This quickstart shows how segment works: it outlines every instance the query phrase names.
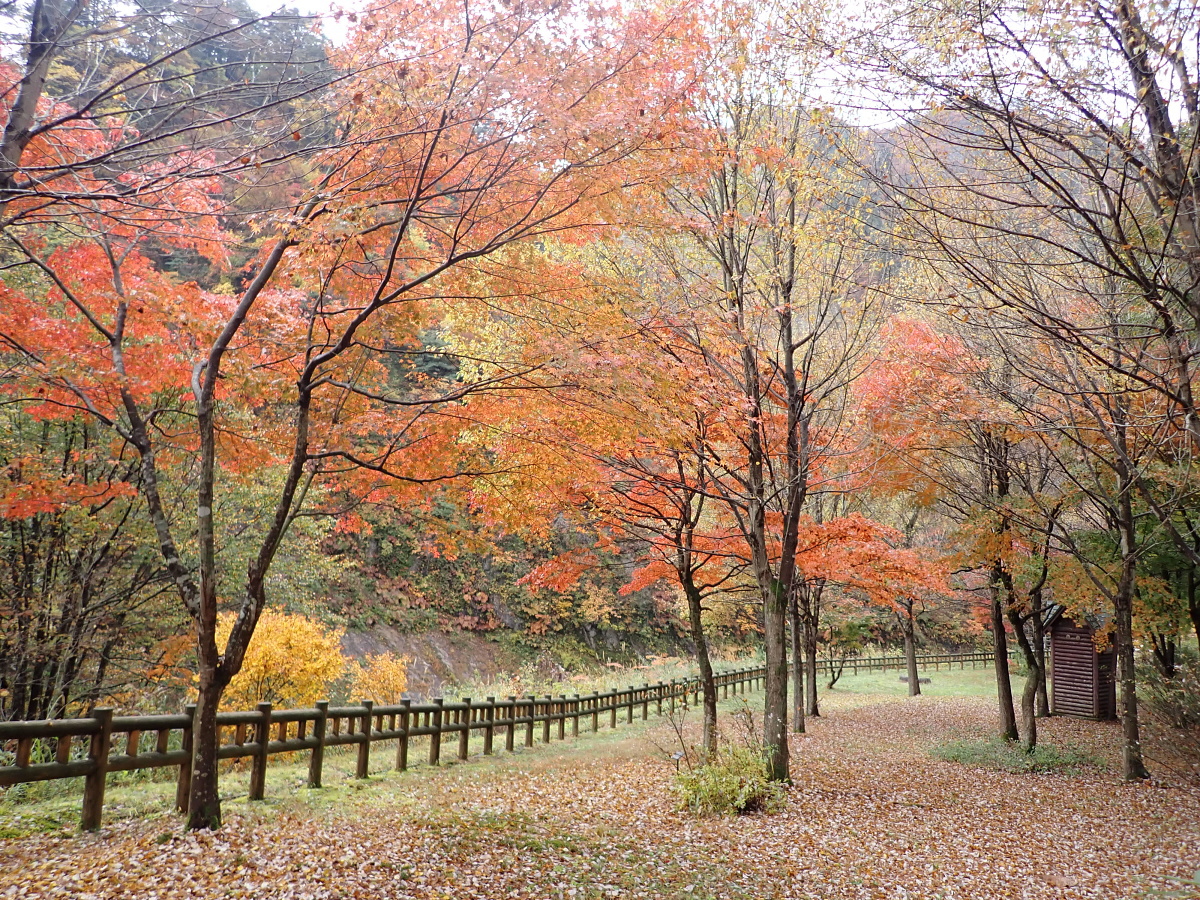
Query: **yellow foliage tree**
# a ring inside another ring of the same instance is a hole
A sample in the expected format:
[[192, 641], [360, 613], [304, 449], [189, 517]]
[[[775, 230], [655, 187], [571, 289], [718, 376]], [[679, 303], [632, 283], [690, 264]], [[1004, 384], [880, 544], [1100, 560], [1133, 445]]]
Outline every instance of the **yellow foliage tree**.
[[[280, 708], [309, 706], [327, 695], [330, 684], [346, 671], [346, 659], [341, 655], [340, 643], [343, 632], [304, 615], [288, 613], [277, 609], [267, 609], [262, 614], [249, 646], [240, 672], [233, 678], [222, 699], [222, 707], [233, 709], [248, 709], [258, 702], [267, 701]], [[224, 613], [218, 618], [217, 646], [224, 646], [235, 621], [234, 613]]]
[[362, 664], [355, 662], [349, 663], [351, 696], [354, 701], [369, 700], [378, 704], [396, 704], [402, 699], [407, 686], [407, 670], [410, 659], [406, 657], [385, 653], [376, 655], [368, 655]]

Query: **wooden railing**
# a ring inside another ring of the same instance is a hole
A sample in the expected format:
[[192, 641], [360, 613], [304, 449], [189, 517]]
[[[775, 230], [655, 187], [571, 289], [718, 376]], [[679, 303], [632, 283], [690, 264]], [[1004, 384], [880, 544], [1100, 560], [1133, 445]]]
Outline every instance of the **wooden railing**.
[[[972, 653], [918, 654], [917, 659], [918, 668], [923, 670], [933, 669], [939, 672], [942, 665], [952, 668], [965, 669], [966, 666], [991, 665], [994, 659], [994, 653], [981, 651]], [[907, 666], [906, 656], [901, 655], [876, 657], [866, 656], [846, 656], [842, 670], [844, 673], [857, 674], [861, 670], [871, 671], [895, 669], [901, 671], [905, 670]], [[823, 674], [829, 674], [843, 664], [838, 659], [818, 658], [817, 671]], [[1010, 659], [1014, 656], [1014, 652], [1009, 652]]]
[[[653, 705], [656, 715], [698, 702], [701, 685], [696, 677], [585, 695], [443, 700], [375, 706], [370, 702], [336, 707], [322, 701], [310, 709], [274, 710], [269, 703], [260, 703], [255, 711], [221, 712], [217, 717], [220, 735], [219, 760], [250, 758], [249, 800], [264, 799], [267, 762], [272, 755], [310, 751], [308, 786], [320, 788], [326, 747], [355, 746], [355, 777], [367, 778], [373, 745], [395, 740], [394, 768], [406, 771], [414, 738], [428, 737], [427, 761], [438, 766], [445, 741], [456, 742], [457, 759], [469, 757], [472, 731], [481, 735], [483, 755], [493, 755], [501, 731], [506, 751], [512, 752], [518, 740], [530, 748], [539, 729], [542, 743], [565, 739], [568, 723], [573, 737], [583, 729], [598, 732], [603, 720], [616, 729], [621, 711], [629, 724], [638, 712], [644, 721]], [[12, 763], [0, 766], [0, 788], [31, 782], [83, 777], [81, 828], [92, 831], [100, 826], [108, 773], [178, 767], [175, 805], [182, 810], [188, 806], [191, 776], [193, 705], [182, 715], [116, 716], [110, 708], [98, 708], [87, 718], [0, 723], [0, 749], [12, 753]], [[716, 673], [717, 688], [723, 698], [760, 688], [766, 668], [752, 667]], [[991, 653], [920, 655], [921, 667], [989, 663]], [[904, 668], [904, 657], [848, 657], [846, 670]]]
[[[413, 738], [428, 737], [428, 764], [438, 766], [446, 738], [456, 739], [458, 760], [469, 756], [472, 731], [481, 734], [483, 755], [495, 752], [497, 732], [503, 732], [504, 750], [513, 751], [519, 735], [526, 747], [532, 746], [539, 727], [543, 743], [565, 738], [568, 723], [573, 737], [583, 728], [598, 731], [603, 720], [616, 729], [621, 711], [629, 724], [639, 712], [644, 721], [653, 706], [658, 716], [680, 704], [696, 704], [701, 687], [698, 677], [584, 695], [536, 696], [450, 701], [439, 698], [422, 704], [406, 700], [396, 705], [374, 706], [369, 700], [357, 705], [333, 707], [323, 700], [310, 709], [274, 710], [270, 703], [260, 703], [254, 712], [218, 712], [217, 722], [221, 736], [219, 760], [250, 758], [249, 800], [264, 799], [267, 762], [271, 755], [310, 751], [308, 786], [320, 788], [326, 747], [356, 746], [355, 777], [367, 778], [373, 744], [395, 740], [395, 768], [406, 770]], [[115, 716], [110, 708], [99, 708], [88, 718], [0, 723], [0, 748], [14, 747], [12, 764], [0, 766], [0, 787], [39, 781], [84, 777], [81, 828], [91, 831], [100, 827], [107, 777], [112, 772], [177, 767], [176, 807], [187, 808], [191, 775], [193, 705], [182, 715]], [[766, 671], [761, 666], [716, 673], [716, 685], [724, 698], [759, 687]]]

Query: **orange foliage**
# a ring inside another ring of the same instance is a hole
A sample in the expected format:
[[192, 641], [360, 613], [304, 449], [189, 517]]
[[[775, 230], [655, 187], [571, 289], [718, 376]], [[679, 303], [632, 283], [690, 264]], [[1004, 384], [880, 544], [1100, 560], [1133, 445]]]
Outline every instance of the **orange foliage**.
[[856, 513], [821, 523], [808, 519], [804, 522], [797, 551], [797, 565], [806, 578], [823, 580], [865, 594], [875, 603], [893, 607], [898, 598], [942, 593], [946, 592], [946, 569], [942, 562], [916, 550], [897, 546], [902, 538], [898, 532]]

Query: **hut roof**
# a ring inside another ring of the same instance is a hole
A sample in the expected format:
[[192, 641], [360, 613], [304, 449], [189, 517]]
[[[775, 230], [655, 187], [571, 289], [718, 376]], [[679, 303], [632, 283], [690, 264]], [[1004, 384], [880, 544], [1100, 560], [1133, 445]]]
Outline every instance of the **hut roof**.
[[1048, 629], [1061, 619], [1065, 618], [1078, 624], [1083, 624], [1095, 631], [1103, 630], [1111, 621], [1113, 616], [1109, 613], [1094, 613], [1090, 612], [1078, 613], [1068, 613], [1066, 607], [1055, 603], [1049, 610], [1044, 622], [1044, 627]]

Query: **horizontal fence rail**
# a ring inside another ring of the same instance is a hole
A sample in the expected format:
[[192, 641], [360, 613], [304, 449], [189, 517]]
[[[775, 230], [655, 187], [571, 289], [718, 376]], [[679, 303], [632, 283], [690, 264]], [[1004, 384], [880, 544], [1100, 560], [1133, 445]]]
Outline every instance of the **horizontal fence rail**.
[[[832, 658], [822, 657], [817, 659], [817, 671], [821, 674], [831, 675], [834, 671], [856, 674], [860, 671], [886, 671], [893, 669], [902, 671], [907, 669], [907, 661], [904, 655], [874, 657], [866, 656], [848, 655], [843, 659], [839, 657]], [[973, 653], [923, 654], [916, 655], [918, 668], [940, 670], [943, 665], [950, 669], [964, 669], [968, 666], [991, 665], [994, 659], [994, 653], [981, 651]], [[1009, 656], [1011, 660], [1015, 655], [1011, 650]]]
[[[701, 679], [695, 677], [582, 695], [537, 696], [427, 701], [375, 706], [370, 700], [351, 706], [331, 706], [323, 700], [310, 709], [274, 710], [270, 703], [260, 703], [254, 711], [219, 712], [217, 718], [220, 736], [219, 760], [250, 759], [249, 800], [263, 800], [269, 756], [309, 751], [308, 787], [321, 788], [325, 749], [348, 745], [356, 748], [355, 778], [368, 778], [373, 744], [394, 740], [394, 768], [406, 771], [414, 738], [427, 737], [427, 763], [438, 766], [447, 741], [459, 760], [468, 759], [473, 731], [482, 739], [481, 754], [494, 754], [501, 732], [505, 751], [513, 752], [518, 742], [530, 748], [539, 730], [541, 743], [565, 739], [568, 725], [574, 738], [583, 729], [598, 733], [603, 724], [615, 729], [621, 717], [627, 723], [648, 719], [651, 706], [658, 715], [699, 704]], [[116, 716], [110, 708], [97, 708], [91, 717], [42, 721], [0, 722], [0, 748], [11, 754], [12, 763], [0, 766], [0, 788], [29, 782], [84, 777], [81, 828], [91, 831], [100, 827], [107, 777], [112, 772], [178, 767], [175, 806], [185, 811], [190, 793], [194, 704], [181, 715]], [[716, 686], [722, 699], [761, 688], [766, 668], [752, 667], [715, 673]], [[921, 667], [991, 663], [991, 653], [918, 656]], [[847, 657], [844, 667], [852, 672], [905, 667], [902, 657]]]

